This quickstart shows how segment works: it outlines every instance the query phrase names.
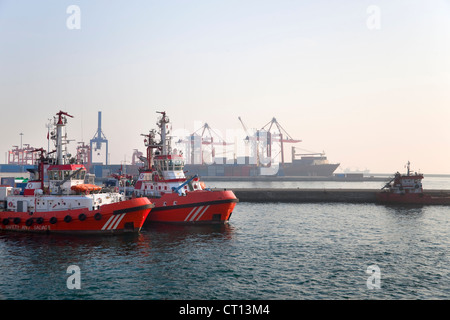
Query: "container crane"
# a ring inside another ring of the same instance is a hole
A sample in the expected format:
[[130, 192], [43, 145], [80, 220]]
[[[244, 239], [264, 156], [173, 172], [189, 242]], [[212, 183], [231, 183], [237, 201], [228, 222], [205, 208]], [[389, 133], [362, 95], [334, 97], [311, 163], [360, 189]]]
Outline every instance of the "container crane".
[[76, 149], [76, 159], [77, 163], [83, 163], [88, 171], [88, 173], [92, 164], [91, 157], [91, 149], [89, 145], [87, 145], [83, 142], [78, 142], [78, 145]]
[[[279, 123], [274, 116], [271, 121], [264, 125], [261, 130], [266, 130], [268, 133], [268, 137], [271, 141], [270, 140], [271, 143], [268, 143], [268, 155], [270, 158], [271, 154], [271, 147], [270, 147], [272, 142], [279, 142], [281, 147], [281, 163], [284, 164], [284, 143], [296, 143], [301, 142], [301, 140], [295, 139], [292, 138], [287, 132]], [[274, 135], [274, 138], [270, 137], [273, 135], [270, 132], [274, 124], [277, 129], [278, 133]]]
[[240, 116], [238, 118], [241, 123], [246, 135], [247, 135], [245, 139], [244, 138], [245, 142], [249, 142], [250, 138], [250, 135], [247, 128], [244, 123]]
[[[105, 155], [106, 154], [105, 160], [105, 164], [107, 165], [109, 164], [108, 159], [108, 141], [102, 131], [101, 124], [101, 111], [99, 111], [98, 114], [98, 127], [97, 131], [94, 136], [90, 141], [90, 156], [91, 160], [93, 159], [92, 154], [93, 150], [96, 151], [100, 149], [103, 143], [106, 145]], [[95, 148], [92, 147], [95, 142]]]
[[[188, 140], [178, 140], [177, 143], [186, 143], [190, 150], [190, 163], [195, 164], [201, 162], [201, 164], [205, 164], [204, 153], [206, 152], [210, 153], [212, 162], [214, 162], [215, 156], [216, 155], [215, 146], [219, 145], [225, 147], [231, 143], [226, 142], [219, 134], [210, 127], [208, 123], [204, 123], [204, 125], [190, 135], [189, 136]], [[195, 161], [196, 155], [200, 155], [200, 161]], [[204, 149], [203, 146], [207, 146]]]
[[250, 133], [248, 129], [245, 125], [241, 117], [237, 117], [241, 123], [243, 128], [246, 135], [246, 137], [244, 140], [247, 148], [249, 146], [248, 145], [251, 141], [250, 147], [251, 147], [249, 160], [250, 158], [257, 162], [255, 162], [257, 166], [261, 166], [261, 158], [260, 154], [265, 152], [260, 152], [260, 148], [265, 145], [267, 144], [261, 144], [263, 133], [259, 131], [261, 130], [252, 129], [252, 133]]

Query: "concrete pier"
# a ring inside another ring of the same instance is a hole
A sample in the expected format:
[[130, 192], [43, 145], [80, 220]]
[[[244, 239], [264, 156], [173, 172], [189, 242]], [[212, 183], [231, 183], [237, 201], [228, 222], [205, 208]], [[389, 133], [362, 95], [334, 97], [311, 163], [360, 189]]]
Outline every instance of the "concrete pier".
[[[252, 189], [235, 188], [237, 189], [232, 189], [236, 196], [240, 202], [274, 202], [297, 203], [314, 203], [327, 202], [350, 203], [376, 203], [376, 194], [382, 191], [379, 189], [291, 189], [258, 188]], [[423, 192], [432, 195], [450, 195], [450, 190], [428, 190]]]
[[328, 181], [343, 182], [367, 181], [378, 182], [385, 182], [389, 180], [389, 176], [387, 175], [385, 176], [344, 176], [346, 177], [336, 176], [325, 177], [321, 176], [201, 176], [201, 180], [206, 181], [227, 182], [231, 181], [238, 182], [265, 182], [274, 181], [278, 182], [299, 181], [323, 181], [330, 182]]

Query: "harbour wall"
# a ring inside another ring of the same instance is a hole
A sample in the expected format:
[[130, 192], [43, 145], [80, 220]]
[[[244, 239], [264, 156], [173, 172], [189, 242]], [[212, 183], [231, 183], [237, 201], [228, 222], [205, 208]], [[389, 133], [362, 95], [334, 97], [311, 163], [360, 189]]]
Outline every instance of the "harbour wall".
[[[323, 203], [327, 202], [348, 203], [376, 203], [376, 197], [377, 193], [382, 192], [380, 189], [299, 189], [261, 188], [249, 189], [237, 188], [232, 190], [240, 202], [273, 202], [296, 203]], [[441, 196], [445, 195], [450, 196], [450, 190], [428, 190], [423, 193], [437, 196]]]
[[262, 175], [260, 176], [201, 176], [201, 180], [205, 181], [226, 182], [232, 181], [237, 182], [255, 182], [284, 181], [282, 182], [291, 181], [320, 181], [327, 182], [331, 181], [342, 182], [359, 181], [357, 182], [366, 181], [385, 182], [389, 180], [389, 176], [368, 176], [370, 177], [362, 176], [337, 176], [339, 175], [324, 177], [326, 176], [266, 176]]

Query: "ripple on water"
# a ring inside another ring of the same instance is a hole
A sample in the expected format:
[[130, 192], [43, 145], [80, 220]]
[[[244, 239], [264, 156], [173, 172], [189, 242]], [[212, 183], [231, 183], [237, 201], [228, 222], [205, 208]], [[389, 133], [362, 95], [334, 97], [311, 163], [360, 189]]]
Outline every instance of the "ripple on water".
[[[0, 269], [2, 273], [0, 280], [0, 297], [6, 299], [447, 299], [450, 295], [450, 267], [447, 250], [450, 245], [450, 230], [445, 207], [404, 208], [362, 204], [261, 204], [239, 203], [229, 224], [224, 226], [184, 226], [154, 225], [142, 230], [140, 235], [81, 237], [53, 235], [29, 235], [10, 233], [0, 233]], [[77, 264], [81, 270], [81, 290], [67, 290], [67, 266]], [[372, 291], [367, 288], [367, 267], [376, 264], [381, 270], [381, 289]]]

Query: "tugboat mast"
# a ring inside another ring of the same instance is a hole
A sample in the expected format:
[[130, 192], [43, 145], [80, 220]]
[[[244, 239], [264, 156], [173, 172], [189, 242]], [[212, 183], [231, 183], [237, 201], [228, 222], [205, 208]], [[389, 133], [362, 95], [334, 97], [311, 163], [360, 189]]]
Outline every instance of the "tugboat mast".
[[153, 162], [153, 149], [161, 148], [159, 144], [155, 143], [155, 130], [151, 130], [148, 134], [141, 134], [142, 137], [143, 135], [146, 139], [144, 141], [145, 145], [147, 148], [147, 166], [146, 170], [151, 170]]
[[68, 113], [61, 111], [60, 111], [56, 114], [58, 117], [58, 119], [55, 118], [56, 132], [56, 137], [54, 138], [56, 142], [56, 159], [57, 163], [55, 164], [61, 165], [66, 164], [65, 161], [65, 152], [63, 149], [63, 145], [67, 145], [67, 141], [65, 141], [66, 137], [64, 128], [67, 122], [67, 118], [63, 116], [67, 116], [73, 118], [73, 116], [68, 114]]
[[169, 121], [168, 117], [166, 116], [166, 112], [156, 112], [162, 114], [162, 116], [160, 120], [159, 120], [157, 124], [160, 129], [161, 141], [161, 154], [164, 155], [169, 155], [171, 152], [171, 148], [170, 139], [167, 135], [169, 132], [167, 125]]

